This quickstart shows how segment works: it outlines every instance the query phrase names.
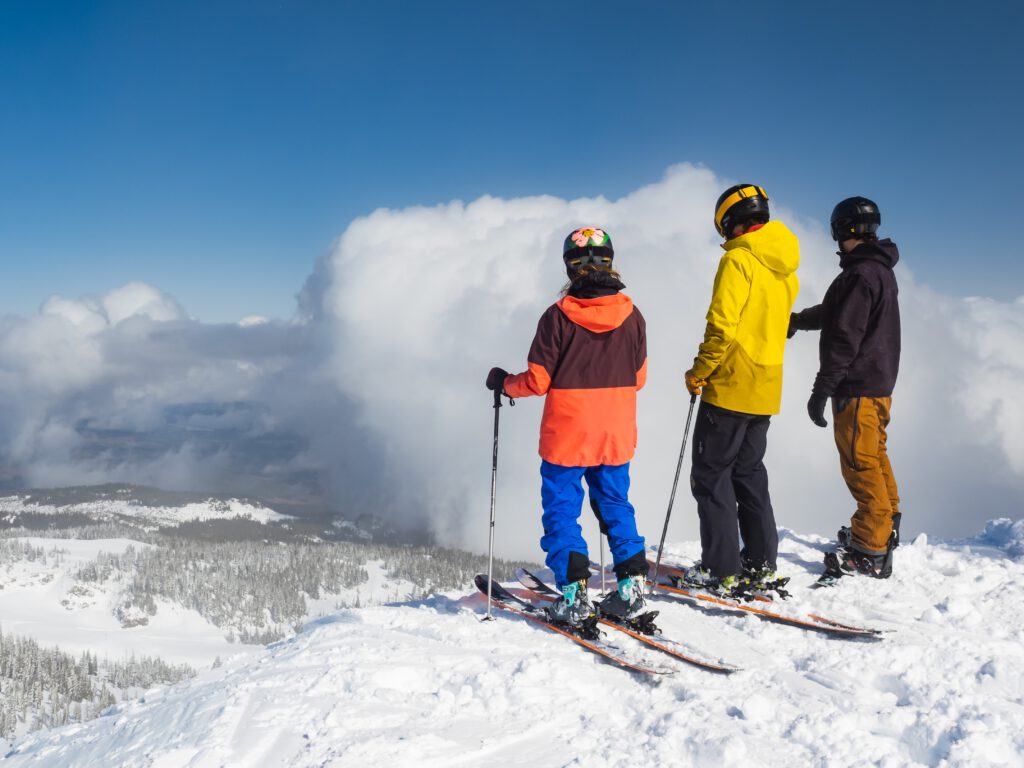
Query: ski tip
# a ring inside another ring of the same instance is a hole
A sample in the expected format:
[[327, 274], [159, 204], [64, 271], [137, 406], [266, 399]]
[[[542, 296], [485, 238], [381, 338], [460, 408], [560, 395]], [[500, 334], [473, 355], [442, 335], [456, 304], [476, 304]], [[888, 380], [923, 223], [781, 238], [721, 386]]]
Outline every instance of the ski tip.
[[724, 675], [730, 675], [744, 670], [740, 667], [724, 664], [718, 663], [720, 664], [705, 664], [702, 668], [711, 672]]
[[809, 586], [812, 588], [827, 588], [834, 587], [839, 583], [840, 577], [828, 574], [824, 574]]

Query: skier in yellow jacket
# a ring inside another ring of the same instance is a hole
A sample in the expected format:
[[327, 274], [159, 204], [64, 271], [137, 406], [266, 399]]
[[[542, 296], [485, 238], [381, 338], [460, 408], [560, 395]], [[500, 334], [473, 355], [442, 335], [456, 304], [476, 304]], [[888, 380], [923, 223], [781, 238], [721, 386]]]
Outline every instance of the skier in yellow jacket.
[[714, 218], [716, 229], [725, 240], [708, 312], [705, 335], [691, 369], [684, 376], [689, 393], [702, 395], [693, 436], [691, 487], [699, 509], [702, 559], [686, 572], [687, 585], [735, 596], [749, 590], [783, 585], [775, 577], [778, 537], [764, 463], [770, 417], [780, 411], [783, 359], [790, 313], [798, 291], [799, 242], [782, 222], [770, 220], [767, 194], [758, 185], [744, 184], [728, 188], [717, 201]]

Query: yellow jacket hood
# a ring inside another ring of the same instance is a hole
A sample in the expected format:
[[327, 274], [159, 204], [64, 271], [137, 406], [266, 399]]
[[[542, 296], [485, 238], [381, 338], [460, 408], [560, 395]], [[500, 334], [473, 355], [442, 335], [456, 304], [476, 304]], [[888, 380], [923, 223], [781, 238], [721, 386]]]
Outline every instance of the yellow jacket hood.
[[762, 264], [769, 269], [784, 276], [794, 273], [799, 266], [800, 256], [798, 238], [780, 221], [770, 221], [758, 229], [727, 241], [721, 246], [727, 251], [739, 248], [747, 250]]

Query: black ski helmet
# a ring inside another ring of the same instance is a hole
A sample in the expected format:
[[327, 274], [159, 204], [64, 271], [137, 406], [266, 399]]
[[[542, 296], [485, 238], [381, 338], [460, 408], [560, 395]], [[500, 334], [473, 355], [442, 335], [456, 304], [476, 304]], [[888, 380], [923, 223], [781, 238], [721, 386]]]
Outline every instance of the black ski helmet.
[[614, 256], [614, 252], [610, 236], [602, 229], [591, 227], [584, 227], [573, 230], [566, 238], [563, 247], [563, 259], [569, 276], [573, 277], [580, 268], [589, 264], [610, 267]]
[[714, 222], [716, 229], [720, 235], [727, 238], [731, 238], [731, 233], [736, 224], [755, 219], [767, 222], [770, 218], [767, 193], [761, 187], [751, 184], [743, 184], [730, 187], [719, 197], [715, 207]]
[[857, 196], [845, 199], [836, 205], [831, 215], [831, 233], [834, 240], [839, 241], [850, 239], [873, 239], [881, 221], [880, 212], [876, 203], [864, 197]]

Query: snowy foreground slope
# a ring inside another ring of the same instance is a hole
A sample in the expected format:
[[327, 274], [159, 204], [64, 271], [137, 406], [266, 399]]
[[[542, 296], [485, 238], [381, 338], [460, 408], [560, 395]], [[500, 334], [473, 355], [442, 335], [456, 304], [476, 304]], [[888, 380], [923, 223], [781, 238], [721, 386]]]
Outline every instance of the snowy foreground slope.
[[[975, 540], [932, 544], [923, 535], [898, 549], [895, 576], [887, 582], [848, 578], [833, 590], [808, 590], [826, 542], [787, 533], [782, 542], [780, 568], [792, 576], [795, 600], [824, 614], [892, 630], [882, 641], [841, 640], [740, 616], [658, 601], [665, 634], [745, 668], [725, 678], [679, 664], [674, 675], [651, 682], [603, 663], [563, 638], [501, 614], [498, 621], [481, 624], [482, 601], [468, 592], [418, 603], [341, 611], [308, 626], [301, 634], [252, 656], [239, 657], [171, 689], [156, 689], [92, 722], [26, 737], [0, 762], [0, 766], [194, 766], [639, 766], [967, 766], [1024, 765], [1024, 522], [995, 521]], [[698, 547], [691, 542], [668, 550], [677, 559], [691, 560]]]

